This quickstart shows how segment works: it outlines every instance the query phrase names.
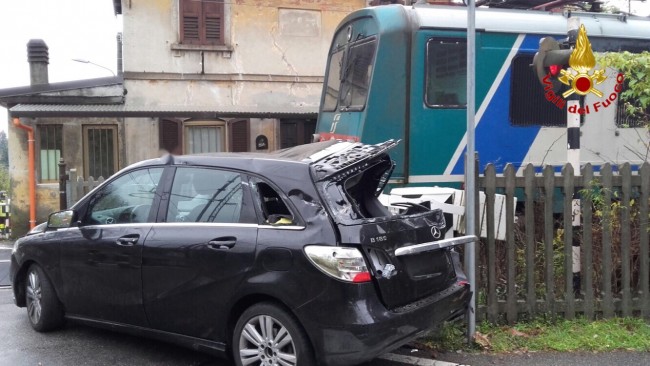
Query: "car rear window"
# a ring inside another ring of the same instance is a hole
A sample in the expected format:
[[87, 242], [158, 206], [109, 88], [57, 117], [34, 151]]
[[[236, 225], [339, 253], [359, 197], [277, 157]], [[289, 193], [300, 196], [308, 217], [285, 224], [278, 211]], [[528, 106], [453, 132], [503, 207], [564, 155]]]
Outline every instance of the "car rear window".
[[384, 173], [387, 169], [386, 164], [390, 164], [390, 160], [384, 160], [378, 164], [338, 181], [331, 181], [324, 184], [324, 188], [327, 199], [327, 203], [337, 217], [343, 220], [355, 220], [375, 218], [388, 217], [392, 215], [388, 209], [382, 205], [378, 198], [379, 193], [378, 189], [383, 181], [383, 177]]

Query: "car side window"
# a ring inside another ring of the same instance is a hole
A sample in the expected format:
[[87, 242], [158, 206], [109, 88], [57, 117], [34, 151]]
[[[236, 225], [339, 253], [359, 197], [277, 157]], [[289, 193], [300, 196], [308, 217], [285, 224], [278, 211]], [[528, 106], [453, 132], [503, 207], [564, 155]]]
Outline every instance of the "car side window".
[[167, 222], [202, 222], [225, 223], [241, 223], [250, 222], [242, 212], [245, 201], [242, 177], [240, 173], [210, 168], [187, 168], [179, 167], [176, 171], [173, 182], [167, 213]]
[[131, 171], [119, 177], [106, 185], [91, 198], [84, 224], [91, 225], [152, 222], [149, 218], [151, 209], [162, 174], [164, 168], [150, 168]]
[[262, 213], [262, 221], [264, 224], [279, 225], [293, 225], [297, 222], [290, 210], [277, 191], [270, 184], [258, 179], [253, 179], [254, 186], [254, 190], [258, 197], [259, 206]]

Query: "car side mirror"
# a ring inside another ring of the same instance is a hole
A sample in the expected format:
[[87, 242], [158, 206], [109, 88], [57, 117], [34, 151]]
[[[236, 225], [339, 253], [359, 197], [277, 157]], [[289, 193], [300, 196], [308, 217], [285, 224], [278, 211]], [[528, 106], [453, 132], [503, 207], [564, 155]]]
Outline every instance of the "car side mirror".
[[72, 210], [65, 210], [50, 214], [48, 219], [47, 226], [47, 230], [52, 229], [67, 228], [71, 227], [72, 221], [73, 223], [74, 211]]

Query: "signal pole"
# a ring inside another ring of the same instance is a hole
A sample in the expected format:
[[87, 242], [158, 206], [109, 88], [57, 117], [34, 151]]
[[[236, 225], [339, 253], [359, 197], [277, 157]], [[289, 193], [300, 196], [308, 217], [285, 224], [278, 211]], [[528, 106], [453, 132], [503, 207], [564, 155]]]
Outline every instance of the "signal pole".
[[[584, 97], [577, 97], [573, 96], [567, 102], [567, 162], [572, 165], [575, 177], [581, 175], [580, 166], [580, 133], [581, 119], [585, 117], [583, 114], [568, 112], [572, 110], [578, 112], [584, 105]], [[574, 192], [565, 192], [565, 199], [568, 194], [572, 194], [572, 215], [571, 224], [573, 228], [572, 249], [573, 290], [575, 295], [580, 294], [581, 282], [581, 268], [580, 243], [576, 238], [575, 233], [580, 229], [581, 221], [581, 202], [578, 194]], [[572, 17], [568, 19], [568, 40], [570, 45], [575, 46], [580, 25], [580, 19], [576, 17]], [[565, 226], [567, 221], [565, 217]]]

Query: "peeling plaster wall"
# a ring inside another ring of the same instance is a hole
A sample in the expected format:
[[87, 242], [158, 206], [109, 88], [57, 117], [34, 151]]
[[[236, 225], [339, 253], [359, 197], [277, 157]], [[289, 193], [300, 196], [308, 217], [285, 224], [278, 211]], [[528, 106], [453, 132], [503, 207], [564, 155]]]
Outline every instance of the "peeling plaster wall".
[[173, 106], [230, 106], [234, 105], [247, 106], [311, 106], [318, 105], [321, 91], [322, 85], [316, 82], [294, 83], [254, 81], [236, 81], [166, 80], [129, 80], [124, 83], [129, 92], [126, 105], [148, 106], [153, 107], [158, 105]]
[[[365, 1], [325, 0], [239, 0], [235, 2], [225, 1], [226, 44], [232, 48], [232, 53], [204, 51], [205, 73], [230, 74], [312, 75], [323, 76], [327, 52], [334, 29], [343, 17], [354, 10], [365, 6]], [[178, 0], [138, 0], [123, 6], [124, 32], [124, 72], [175, 73], [181, 74], [202, 73], [201, 51], [172, 50], [173, 46], [179, 43], [179, 19]]]
[[[9, 162], [10, 186], [9, 198], [11, 198], [11, 217], [10, 219], [13, 237], [21, 236], [29, 230], [29, 197], [28, 174], [28, 151], [27, 132], [21, 129], [14, 127], [11, 119], [9, 119], [8, 132], [8, 154], [10, 158]], [[20, 121], [25, 125], [32, 125], [25, 119]]]
[[[328, 51], [335, 28], [343, 18], [352, 11], [365, 6], [364, 0], [241, 0], [224, 2], [225, 46], [188, 50], [179, 44], [179, 0], [139, 0], [126, 3], [122, 6], [123, 24], [124, 85], [126, 92], [125, 104], [139, 107], [174, 106], [240, 106], [285, 107], [318, 106]], [[126, 165], [148, 158], [160, 157], [158, 121], [144, 118], [126, 118], [125, 123], [125, 137], [129, 144], [125, 147]], [[250, 149], [255, 152], [255, 138], [259, 135], [267, 135], [270, 151], [279, 148], [278, 121], [274, 119], [252, 119], [250, 125]]]
[[160, 151], [158, 133], [158, 120], [153, 118], [125, 118], [125, 134], [124, 139], [128, 142], [125, 147], [125, 166], [144, 160], [162, 156], [166, 152]]

